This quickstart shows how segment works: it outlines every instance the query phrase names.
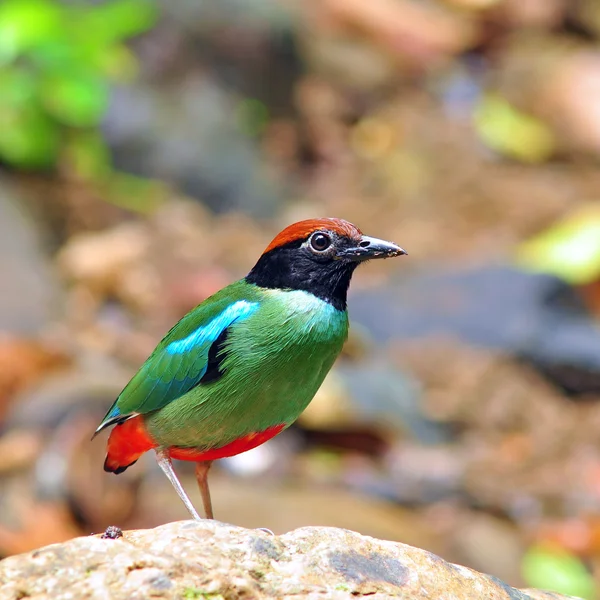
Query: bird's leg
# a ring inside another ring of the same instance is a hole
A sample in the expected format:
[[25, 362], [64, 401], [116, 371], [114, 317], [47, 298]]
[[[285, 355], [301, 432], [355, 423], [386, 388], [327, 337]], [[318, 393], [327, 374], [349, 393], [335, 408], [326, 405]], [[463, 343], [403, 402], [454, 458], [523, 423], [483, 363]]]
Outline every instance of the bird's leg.
[[190, 499], [186, 493], [173, 468], [171, 459], [166, 449], [159, 448], [155, 450], [158, 464], [173, 486], [189, 512], [195, 520], [201, 520], [201, 518], [196, 511]]
[[203, 461], [196, 463], [195, 473], [200, 491], [205, 512], [206, 518], [209, 519], [213, 519], [213, 513], [209, 487], [208, 484], [208, 473], [212, 464], [212, 461]]

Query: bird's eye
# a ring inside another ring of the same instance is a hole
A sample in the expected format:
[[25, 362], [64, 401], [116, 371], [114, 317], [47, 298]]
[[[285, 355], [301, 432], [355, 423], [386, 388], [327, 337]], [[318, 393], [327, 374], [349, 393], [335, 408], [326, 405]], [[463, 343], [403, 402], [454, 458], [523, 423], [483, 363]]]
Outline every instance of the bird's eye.
[[332, 242], [330, 236], [322, 232], [318, 232], [313, 235], [310, 239], [310, 244], [313, 250], [318, 252], [322, 252], [328, 249]]

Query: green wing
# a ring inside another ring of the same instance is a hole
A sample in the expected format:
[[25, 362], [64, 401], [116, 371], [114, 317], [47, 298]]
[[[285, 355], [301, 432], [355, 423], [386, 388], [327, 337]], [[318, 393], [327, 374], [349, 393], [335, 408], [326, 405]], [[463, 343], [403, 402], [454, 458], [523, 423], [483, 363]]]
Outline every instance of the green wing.
[[96, 433], [111, 425], [123, 422], [132, 416], [148, 413], [160, 409], [201, 383], [209, 366], [209, 354], [212, 346], [226, 335], [226, 330], [236, 322], [248, 318], [259, 306], [258, 302], [246, 300], [232, 300], [237, 294], [233, 294], [230, 286], [214, 296], [206, 300], [181, 319], [166, 335], [121, 393], [97, 429]]

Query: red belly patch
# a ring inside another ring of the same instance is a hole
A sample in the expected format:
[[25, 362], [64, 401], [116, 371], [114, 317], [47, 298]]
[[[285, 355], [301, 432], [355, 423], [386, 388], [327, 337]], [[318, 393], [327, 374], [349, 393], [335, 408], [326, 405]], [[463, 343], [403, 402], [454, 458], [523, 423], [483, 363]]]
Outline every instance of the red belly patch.
[[[121, 472], [136, 461], [142, 454], [159, 446], [146, 431], [141, 415], [132, 418], [117, 426], [111, 431], [107, 445], [107, 456], [105, 462], [105, 470], [112, 472]], [[268, 428], [261, 432], [254, 432], [241, 437], [228, 444], [214, 449], [202, 450], [191, 448], [173, 447], [169, 448], [169, 453], [172, 459], [197, 462], [214, 460], [233, 456], [250, 450], [273, 438], [285, 428], [285, 424], [280, 424]]]
[[170, 456], [175, 459], [189, 461], [206, 461], [219, 459], [234, 456], [252, 449], [262, 444], [271, 439], [281, 432], [285, 426], [283, 423], [269, 428], [261, 432], [251, 433], [236, 440], [224, 446], [218, 448], [201, 451], [191, 448], [185, 448], [173, 447], [169, 449]]

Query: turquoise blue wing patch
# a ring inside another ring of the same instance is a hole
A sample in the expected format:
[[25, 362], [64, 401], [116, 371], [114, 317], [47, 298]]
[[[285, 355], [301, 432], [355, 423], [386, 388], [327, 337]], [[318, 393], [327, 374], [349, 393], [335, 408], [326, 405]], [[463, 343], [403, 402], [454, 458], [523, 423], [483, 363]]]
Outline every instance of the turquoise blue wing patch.
[[239, 300], [224, 309], [202, 325], [194, 326], [202, 317], [203, 304], [184, 317], [165, 337], [120, 394], [97, 430], [126, 419], [130, 414], [144, 414], [161, 408], [187, 392], [199, 383], [207, 369], [210, 347], [226, 329], [236, 322], [246, 319], [257, 310], [259, 303]]

